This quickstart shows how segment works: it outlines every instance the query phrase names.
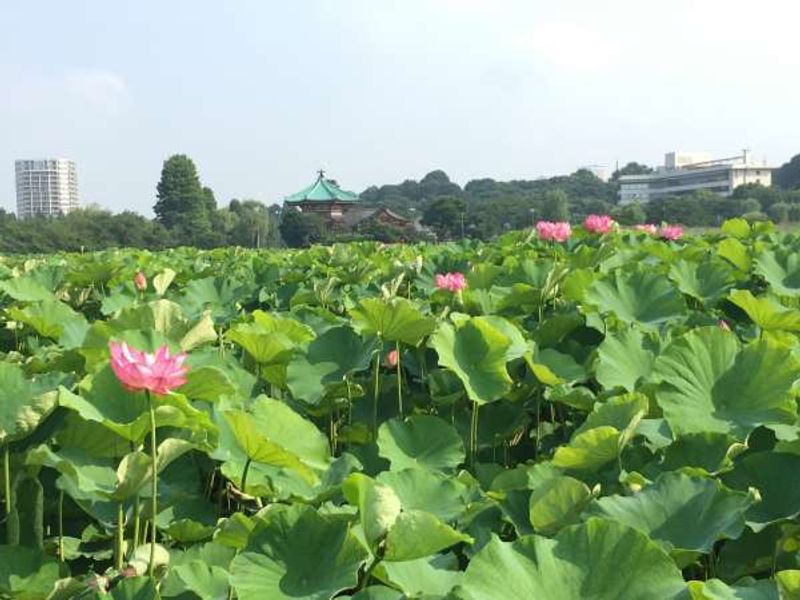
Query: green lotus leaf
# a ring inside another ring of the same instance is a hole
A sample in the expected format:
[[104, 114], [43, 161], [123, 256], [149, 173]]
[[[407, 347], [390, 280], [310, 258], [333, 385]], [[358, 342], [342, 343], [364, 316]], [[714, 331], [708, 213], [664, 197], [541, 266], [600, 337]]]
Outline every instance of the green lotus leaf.
[[728, 219], [723, 222], [720, 228], [721, 232], [738, 239], [745, 239], [751, 236], [751, 227], [747, 220], [742, 218], [731, 218], [733, 219]]
[[548, 480], [533, 490], [529, 500], [529, 518], [535, 532], [547, 535], [553, 534], [565, 526], [578, 522], [580, 514], [588, 504], [592, 497], [591, 490], [582, 482], [569, 476], [560, 476]]
[[781, 600], [800, 600], [800, 570], [793, 569], [795, 570], [783, 570], [774, 575], [779, 587]]
[[530, 351], [518, 329], [507, 321], [499, 317], [474, 317], [454, 324], [442, 323], [430, 339], [430, 346], [436, 350], [439, 357], [439, 364], [452, 370], [461, 380], [471, 400], [482, 403], [495, 401], [509, 391], [512, 381], [506, 369], [506, 363], [523, 356]]
[[342, 483], [342, 491], [345, 497], [350, 504], [358, 507], [362, 526], [367, 543], [374, 549], [385, 536], [397, 519], [401, 511], [401, 502], [391, 487], [377, 482], [361, 473], [353, 473]]
[[785, 597], [779, 595], [775, 582], [767, 580], [757, 581], [753, 579], [745, 580], [731, 586], [718, 579], [711, 579], [704, 582], [698, 581], [689, 582], [688, 586], [689, 598], [693, 600], [781, 600]]
[[66, 565], [46, 556], [41, 550], [20, 546], [0, 545], [0, 597], [8, 598], [16, 600], [45, 600], [54, 588], [58, 580], [69, 575]]
[[367, 369], [370, 364], [370, 360], [376, 348], [375, 337], [365, 341], [348, 326], [332, 327], [309, 343], [305, 353], [299, 354], [292, 359], [287, 368], [287, 386], [295, 398], [304, 400], [312, 404], [318, 404], [322, 399], [326, 390], [326, 384], [341, 382], [346, 375]]
[[248, 458], [259, 463], [292, 469], [311, 485], [319, 482], [319, 473], [326, 470], [330, 462], [330, 455], [328, 441], [312, 422], [305, 419], [282, 402], [262, 396], [257, 399], [248, 410], [229, 410], [224, 413], [225, 419], [237, 443]]
[[0, 291], [1, 291], [15, 300], [22, 302], [37, 302], [54, 300], [53, 288], [47, 282], [42, 280], [32, 273], [24, 275], [12, 278], [4, 281], [0, 281]]
[[458, 559], [452, 552], [404, 562], [382, 562], [374, 572], [377, 578], [400, 589], [409, 597], [418, 597], [428, 595], [438, 596], [447, 594], [456, 585], [460, 582], [463, 576], [463, 572], [459, 570]]
[[239, 389], [224, 370], [214, 366], [203, 366], [198, 368], [191, 368], [187, 374], [187, 382], [179, 389], [180, 393], [193, 400], [202, 400], [214, 403], [224, 396], [234, 396]]
[[663, 461], [661, 468], [665, 471], [679, 470], [683, 468], [700, 469], [709, 474], [714, 474], [733, 465], [732, 458], [739, 452], [745, 449], [745, 446], [739, 443], [732, 436], [721, 433], [707, 432], [709, 433], [697, 433], [680, 436], [669, 446], [665, 449]]
[[720, 242], [717, 247], [717, 254], [722, 258], [727, 260], [741, 271], [746, 273], [750, 271], [752, 263], [748, 249], [739, 239], [729, 238]]
[[650, 377], [655, 359], [655, 354], [648, 346], [641, 331], [635, 328], [629, 328], [619, 334], [608, 334], [598, 348], [597, 361], [595, 365], [597, 381], [607, 389], [621, 387], [633, 392], [638, 383]]
[[180, 583], [183, 590], [191, 592], [202, 600], [227, 600], [229, 591], [229, 574], [224, 568], [214, 565], [209, 566], [204, 560], [195, 560], [174, 566], [170, 569]]
[[66, 448], [56, 453], [46, 445], [41, 445], [29, 451], [26, 457], [26, 464], [30, 465], [45, 466], [56, 470], [63, 476], [58, 481], [58, 485], [61, 489], [65, 489], [73, 498], [91, 500], [110, 499], [117, 485], [117, 474], [111, 460], [92, 457], [79, 450]]
[[419, 467], [414, 467], [401, 470], [383, 471], [376, 477], [377, 481], [390, 487], [396, 494], [404, 510], [425, 510], [433, 514], [443, 521], [451, 522], [457, 519], [466, 511], [468, 502], [468, 487], [457, 479]]
[[395, 418], [385, 422], [379, 428], [377, 440], [379, 454], [390, 461], [393, 470], [400, 470], [411, 467], [420, 466], [436, 471], [450, 472], [465, 461], [465, 452], [462, 439], [453, 426], [440, 418], [428, 415], [414, 415], [403, 420]]
[[553, 464], [560, 468], [574, 470], [595, 471], [618, 457], [620, 452], [620, 432], [611, 426], [602, 426], [574, 435], [568, 444], [557, 448], [553, 458]]
[[685, 584], [680, 571], [672, 560], [658, 545], [636, 530], [613, 521], [594, 518], [585, 523], [564, 529], [553, 539], [532, 535], [510, 542], [502, 542], [496, 536], [474, 557], [467, 567], [462, 586], [466, 597], [472, 600], [529, 600], [536, 598], [551, 600], [652, 600], [678, 600], [685, 593]]
[[402, 298], [383, 299], [379, 298], [365, 298], [355, 307], [350, 310], [353, 325], [362, 336], [376, 336], [382, 340], [405, 343], [414, 346], [418, 345], [423, 338], [433, 332], [436, 325], [435, 318], [424, 316], [418, 307], [410, 301]]
[[107, 600], [160, 600], [161, 597], [157, 591], [155, 582], [152, 578], [143, 576], [125, 578], [113, 587], [109, 593], [98, 597]]
[[162, 272], [156, 275], [152, 279], [152, 285], [158, 296], [164, 296], [166, 291], [174, 280], [177, 274], [175, 271], [169, 268], [165, 268]]
[[262, 365], [287, 364], [291, 359], [297, 342], [283, 332], [269, 331], [254, 323], [243, 323], [235, 326], [226, 333], [227, 339], [239, 345], [257, 362]]
[[214, 322], [209, 311], [205, 311], [202, 315], [199, 321], [184, 334], [180, 341], [180, 347], [182, 351], [187, 352], [203, 344], [217, 341], [218, 335], [214, 326]]
[[[535, 353], [535, 364], [539, 365], [543, 365], [558, 378], [559, 383], [564, 382], [574, 383], [586, 380], [588, 378], [586, 370], [583, 365], [577, 362], [573, 357], [569, 355], [550, 348], [545, 348]], [[535, 375], [540, 376], [534, 368]], [[549, 383], [547, 380], [542, 383]]]
[[[84, 379], [78, 386], [79, 395], [62, 387], [59, 391], [58, 401], [61, 406], [73, 410], [85, 420], [100, 423], [118, 435], [134, 443], [141, 443], [149, 432], [150, 424], [147, 399], [143, 392], [131, 392], [124, 389], [108, 365], [96, 373]], [[206, 413], [196, 408], [181, 394], [173, 393], [163, 396], [153, 395], [152, 400], [154, 404], [157, 428], [166, 426], [182, 428], [191, 432], [193, 438], [198, 444], [213, 445], [216, 435], [216, 429]]]
[[432, 514], [421, 510], [402, 511], [389, 529], [385, 541], [384, 561], [408, 561], [430, 556], [459, 543], [465, 543], [470, 544], [474, 541], [471, 537], [456, 530], [442, 522]]
[[627, 323], [634, 323], [643, 328], [653, 329], [670, 320], [679, 318], [686, 314], [686, 305], [678, 290], [665, 278], [658, 274], [641, 271], [625, 272], [617, 270], [605, 278], [596, 281], [586, 290], [585, 301], [596, 306], [601, 313], [613, 313], [621, 320]]
[[32, 433], [37, 427], [56, 407], [58, 393], [57, 388], [63, 379], [63, 375], [52, 373], [28, 379], [19, 365], [7, 362], [0, 362], [0, 444], [16, 441]]
[[97, 422], [83, 420], [75, 411], [67, 411], [61, 428], [55, 436], [55, 441], [61, 449], [77, 450], [83, 452], [88, 456], [100, 458], [119, 458], [130, 452], [130, 442]]
[[255, 526], [255, 522], [251, 519], [242, 513], [238, 512], [225, 519], [220, 520], [218, 527], [214, 535], [214, 542], [223, 546], [241, 550], [246, 547], [249, 536]]
[[751, 487], [758, 489], [762, 501], [749, 509], [746, 515], [747, 524], [755, 531], [759, 531], [771, 523], [793, 518], [800, 514], [800, 455], [772, 452], [758, 452], [743, 456], [737, 462], [733, 471], [723, 474], [722, 481], [733, 489], [745, 490]]
[[741, 440], [759, 425], [773, 423], [794, 423], [796, 416], [796, 406], [790, 392], [800, 372], [800, 366], [787, 349], [765, 340], [751, 343], [741, 351], [736, 337], [717, 327], [707, 327], [694, 330], [672, 341], [655, 362], [654, 376], [662, 380], [655, 395], [672, 430], [677, 435], [708, 432], [727, 433]]
[[581, 426], [576, 431], [568, 443], [557, 448], [553, 457], [553, 466], [565, 469], [588, 471], [595, 471], [618, 457], [623, 448], [629, 441], [633, 435], [639, 422], [646, 413], [648, 405], [647, 398], [641, 394], [633, 393], [612, 398], [604, 403], [598, 403]]
[[733, 270], [726, 262], [718, 258], [711, 258], [699, 263], [692, 262], [685, 260], [679, 260], [672, 264], [668, 275], [676, 284], [681, 292], [698, 300], [708, 305], [712, 305], [725, 296], [734, 283]]
[[349, 529], [349, 524], [342, 520], [318, 514], [313, 508], [301, 505], [289, 506], [274, 505], [261, 513], [251, 534], [247, 546], [231, 563], [231, 582], [240, 600], [328, 600], [345, 590], [353, 588], [358, 583], [358, 572], [369, 554]]
[[674, 472], [663, 474], [653, 483], [632, 496], [607, 496], [594, 501], [586, 511], [586, 515], [613, 519], [645, 533], [652, 539], [663, 543], [668, 551], [709, 553], [718, 539], [730, 539], [739, 537], [745, 525], [745, 513], [757, 500], [752, 495], [727, 489], [716, 480]]
[[757, 326], [764, 330], [771, 331], [777, 330], [800, 331], [800, 311], [792, 309], [786, 309], [780, 303], [767, 297], [755, 298], [749, 290], [733, 290], [728, 298], [732, 303], [740, 307]]
[[754, 264], [754, 271], [765, 278], [775, 293], [786, 296], [795, 296], [800, 295], [800, 256], [794, 251], [778, 251], [766, 250], [758, 254]]
[[10, 318], [23, 323], [31, 327], [41, 336], [57, 340], [63, 337], [66, 342], [65, 347], [74, 348], [79, 346], [89, 326], [85, 317], [72, 309], [69, 305], [54, 299], [49, 299], [29, 305], [23, 308], [12, 306], [7, 311]]
[[597, 402], [577, 431], [579, 433], [603, 426], [611, 426], [621, 432], [632, 434], [632, 430], [637, 426], [639, 421], [648, 411], [649, 402], [646, 395], [635, 392], [612, 397], [604, 402]]
[[216, 323], [231, 321], [238, 313], [238, 303], [242, 293], [242, 286], [237, 282], [226, 277], [208, 277], [201, 279], [194, 279], [185, 286], [183, 296], [179, 301], [188, 316], [196, 318], [200, 317], [204, 311], [209, 310]]

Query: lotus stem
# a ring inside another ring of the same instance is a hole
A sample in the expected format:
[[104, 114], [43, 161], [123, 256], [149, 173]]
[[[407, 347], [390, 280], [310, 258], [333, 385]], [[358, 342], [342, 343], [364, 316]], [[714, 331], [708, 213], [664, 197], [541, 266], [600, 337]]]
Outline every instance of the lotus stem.
[[121, 571], [123, 567], [124, 539], [124, 507], [123, 502], [119, 501], [117, 507], [116, 535], [115, 540], [115, 567], [117, 571]]
[[374, 369], [374, 395], [373, 400], [372, 423], [372, 429], [373, 439], [376, 440], [377, 438], [378, 405], [380, 381], [379, 376], [381, 354], [379, 350], [376, 354]]
[[252, 460], [248, 457], [244, 465], [241, 480], [241, 487], [240, 487], [242, 494], [246, 494], [246, 485], [247, 477]]
[[471, 458], [470, 462], [473, 467], [475, 466], [477, 454], [478, 434], [478, 418], [479, 404], [473, 401], [472, 406], [472, 410], [470, 432], [470, 452]]
[[148, 568], [148, 575], [154, 579], [155, 563], [155, 551], [157, 536], [156, 520], [158, 500], [157, 495], [158, 491], [157, 482], [157, 440], [156, 429], [155, 408], [149, 390], [146, 392], [148, 403], [150, 416], [151, 452], [151, 492], [152, 496], [151, 503], [151, 537], [150, 556]]
[[134, 497], [133, 518], [133, 536], [132, 547], [134, 550], [138, 547], [140, 538], [140, 499], [138, 494]]
[[397, 380], [398, 402], [398, 408], [399, 414], [402, 418], [403, 412], [402, 380], [401, 363], [400, 350], [400, 346], [399, 342], [396, 342], [396, 349], [397, 359], [396, 368]]
[[13, 509], [13, 501], [11, 491], [10, 457], [10, 449], [7, 443], [4, 448], [4, 488], [5, 498], [7, 538], [6, 542], [10, 544], [11, 538], [11, 521], [10, 516]]
[[65, 561], [64, 539], [63, 532], [63, 513], [64, 491], [60, 489], [59, 493], [58, 506], [58, 512], [57, 516], [58, 522], [58, 557], [61, 562]]

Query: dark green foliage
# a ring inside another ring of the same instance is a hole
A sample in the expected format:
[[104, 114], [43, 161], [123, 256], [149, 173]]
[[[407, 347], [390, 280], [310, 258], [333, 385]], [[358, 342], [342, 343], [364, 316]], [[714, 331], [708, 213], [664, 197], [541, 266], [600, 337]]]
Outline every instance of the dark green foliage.
[[14, 508], [8, 518], [8, 538], [7, 543], [41, 549], [43, 545], [44, 494], [42, 485], [36, 477], [23, 474], [15, 480], [12, 490]]
[[212, 190], [201, 185], [194, 162], [187, 156], [181, 154], [172, 156], [164, 162], [160, 180], [157, 186], [157, 201], [153, 208], [158, 221], [168, 229], [176, 233], [179, 238], [186, 243], [203, 247], [213, 245], [210, 241], [212, 229], [211, 217], [216, 208], [216, 204]]
[[642, 175], [652, 173], [653, 169], [649, 166], [632, 161], [614, 172], [611, 177], [612, 181], [617, 181], [621, 176], [632, 175]]
[[463, 200], [455, 196], [442, 196], [432, 201], [426, 208], [423, 214], [422, 221], [423, 225], [433, 228], [440, 240], [443, 239], [459, 237], [464, 235], [465, 219], [467, 206]]
[[794, 156], [791, 160], [781, 166], [774, 174], [774, 183], [778, 186], [787, 190], [800, 188], [800, 154]]
[[312, 244], [321, 242], [325, 237], [325, 226], [320, 216], [313, 214], [302, 213], [293, 209], [289, 209], [284, 212], [279, 228], [281, 236], [287, 245], [295, 248], [306, 247]]

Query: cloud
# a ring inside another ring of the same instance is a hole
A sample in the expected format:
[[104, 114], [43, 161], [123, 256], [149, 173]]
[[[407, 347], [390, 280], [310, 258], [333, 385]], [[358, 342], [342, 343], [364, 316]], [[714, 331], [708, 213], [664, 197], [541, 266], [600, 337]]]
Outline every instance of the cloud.
[[0, 91], [0, 108], [11, 113], [24, 114], [51, 113], [87, 114], [115, 116], [126, 111], [131, 101], [129, 89], [124, 79], [112, 71], [94, 68], [70, 68], [54, 73], [45, 73], [26, 70], [0, 71], [0, 77], [3, 81], [3, 87]]
[[63, 86], [66, 92], [77, 100], [82, 101], [94, 108], [108, 111], [115, 112], [127, 103], [128, 95], [128, 87], [123, 78], [113, 72], [101, 69], [71, 69], [64, 73], [57, 85]]
[[591, 29], [573, 21], [550, 21], [536, 25], [533, 29], [514, 38], [513, 43], [517, 50], [527, 53], [535, 60], [556, 68], [588, 72], [607, 70], [615, 64], [621, 53], [621, 49], [612, 37], [605, 35], [597, 29]]

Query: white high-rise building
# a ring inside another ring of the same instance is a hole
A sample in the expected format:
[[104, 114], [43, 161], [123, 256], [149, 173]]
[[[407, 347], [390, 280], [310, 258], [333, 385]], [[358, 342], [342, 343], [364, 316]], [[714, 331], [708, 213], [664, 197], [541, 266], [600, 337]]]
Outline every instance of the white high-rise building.
[[651, 173], [638, 175], [626, 175], [619, 178], [619, 199], [622, 204], [636, 201], [645, 202], [654, 199], [670, 196], [677, 196], [701, 190], [706, 190], [728, 197], [738, 186], [748, 183], [755, 183], [767, 186], [771, 185], [773, 167], [768, 167], [765, 161], [754, 161], [747, 150], [742, 155], [720, 159], [712, 159], [708, 153], [695, 153], [671, 152], [665, 155], [665, 164]]
[[17, 216], [21, 219], [39, 215], [54, 216], [66, 214], [79, 206], [76, 162], [65, 159], [42, 159], [40, 160], [15, 160], [17, 211]]

